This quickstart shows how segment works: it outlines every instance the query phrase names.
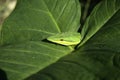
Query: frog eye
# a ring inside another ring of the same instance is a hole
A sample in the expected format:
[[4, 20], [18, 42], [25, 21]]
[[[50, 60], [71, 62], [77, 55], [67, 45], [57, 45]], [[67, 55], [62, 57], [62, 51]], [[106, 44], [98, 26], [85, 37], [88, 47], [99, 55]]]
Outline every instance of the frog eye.
[[63, 41], [63, 39], [60, 39], [60, 41]]

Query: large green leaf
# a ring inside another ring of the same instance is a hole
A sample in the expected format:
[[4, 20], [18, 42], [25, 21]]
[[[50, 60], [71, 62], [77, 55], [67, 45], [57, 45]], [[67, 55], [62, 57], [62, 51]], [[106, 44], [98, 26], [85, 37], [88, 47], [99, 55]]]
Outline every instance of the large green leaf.
[[[79, 50], [77, 50], [71, 54], [63, 58], [54, 64], [47, 68], [43, 70], [29, 78], [26, 80], [35, 80], [33, 79], [40, 80], [120, 80], [120, 9], [118, 9], [110, 19], [102, 27], [99, 31], [97, 31], [95, 35], [91, 38], [82, 46], [77, 49]], [[99, 4], [100, 6], [101, 8], [102, 6], [101, 12], [98, 13], [104, 13], [104, 10], [106, 5], [100, 5], [101, 4], [105, 4], [106, 2], [107, 1], [107, 5], [112, 5], [111, 6], [120, 4], [119, 1], [120, 0], [114, 2], [114, 0], [105, 0], [103, 2]], [[98, 20], [105, 14], [96, 16], [96, 18], [100, 18]], [[96, 31], [96, 27], [93, 26], [93, 27]], [[94, 21], [91, 18], [90, 19], [90, 21]], [[90, 15], [90, 17], [91, 17], [95, 15]], [[115, 8], [119, 8], [119, 6], [118, 7]], [[91, 13], [94, 14], [94, 13], [95, 12]], [[87, 24], [89, 24], [88, 22]]]
[[57, 33], [69, 31], [71, 32], [75, 32], [78, 30], [79, 26], [80, 12], [80, 8], [79, 1], [77, 0], [18, 0], [17, 6], [16, 7], [12, 14], [6, 19], [2, 27], [0, 34], [0, 69], [6, 72], [7, 76], [8, 76], [8, 80], [21, 80], [42, 69], [51, 64], [55, 62], [60, 58], [70, 53], [71, 51], [71, 49], [67, 47], [58, 45], [57, 44], [53, 44], [45, 40], [48, 36], [53, 35]]
[[77, 31], [79, 27], [80, 11], [80, 6], [78, 0], [59, 0], [61, 1], [55, 0], [50, 1], [48, 0], [39, 0], [41, 1], [35, 0], [30, 1], [26, 0], [19, 0], [15, 10], [11, 16], [5, 21], [3, 26], [1, 40], [1, 44], [6, 44], [19, 42], [29, 40], [41, 40], [46, 39], [49, 35], [53, 35], [56, 33], [64, 32], [69, 31], [75, 32]]

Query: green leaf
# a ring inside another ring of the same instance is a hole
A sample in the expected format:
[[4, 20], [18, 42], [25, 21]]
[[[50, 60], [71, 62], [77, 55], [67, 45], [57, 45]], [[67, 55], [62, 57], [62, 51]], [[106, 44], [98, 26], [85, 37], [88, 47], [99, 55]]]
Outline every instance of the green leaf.
[[[51, 2], [48, 0], [39, 0], [41, 1], [34, 0], [30, 1], [26, 0], [19, 0], [16, 9], [10, 17], [5, 21], [3, 26], [2, 33], [1, 44], [7, 43], [7, 44], [15, 42], [30, 40], [42, 40], [51, 35], [53, 35], [57, 33], [69, 31], [76, 32], [78, 30], [79, 26], [80, 12], [80, 8], [78, 0], [73, 1], [71, 0], [67, 0], [63, 1], [53, 0]], [[35, 36], [37, 37], [34, 37]]]
[[70, 53], [71, 51], [71, 49], [67, 47], [48, 42], [48, 41], [45, 40], [48, 36], [53, 35], [57, 33], [69, 31], [71, 32], [75, 32], [78, 30], [80, 23], [79, 25], [80, 13], [80, 9], [79, 0], [29, 0], [18, 0], [17, 6], [10, 16], [6, 19], [2, 27], [0, 34], [0, 69], [6, 72], [8, 79], [9, 80], [21, 80], [39, 71], [51, 64], [55, 62], [62, 57]]
[[82, 39], [83, 39], [79, 46], [81, 46], [88, 40], [97, 32], [106, 24], [107, 24], [107, 23], [111, 18], [115, 16], [115, 14], [119, 11], [120, 7], [119, 2], [120, 4], [120, 0], [113, 0], [107, 1], [109, 0], [104, 0], [96, 6], [90, 15], [87, 19], [84, 26], [83, 27], [81, 34], [82, 35]]
[[[76, 51], [69, 55], [59, 60], [59, 61], [45, 69], [27, 79], [28, 80], [34, 80], [34, 79], [38, 80], [42, 79], [40, 80], [120, 80], [120, 9], [118, 9], [114, 15], [102, 26], [100, 30], [96, 32], [96, 34], [89, 39], [83, 46], [79, 47]], [[107, 5], [112, 5], [110, 6], [116, 5], [120, 4], [118, 0], [115, 1], [116, 4], [115, 3], [114, 5], [114, 0], [104, 0], [103, 2], [98, 5], [106, 3], [106, 1], [108, 2]], [[104, 12], [105, 7], [102, 7], [103, 5], [99, 6], [103, 8], [100, 10], [102, 11], [97, 14]], [[95, 17], [101, 19], [102, 16], [104, 16], [105, 13], [102, 15], [99, 15]], [[93, 28], [96, 30], [96, 29], [94, 26]], [[91, 13], [94, 14], [94, 13], [95, 12]], [[91, 17], [90, 20], [91, 22]], [[111, 4], [112, 2], [113, 4]]]
[[[20, 80], [38, 71], [51, 64], [52, 63], [56, 62], [59, 58], [64, 56], [68, 54], [70, 51], [67, 47], [59, 46], [57, 46], [53, 44], [49, 44], [41, 42], [33, 41], [28, 41], [30, 42], [26, 42], [12, 45], [5, 46], [0, 48], [0, 67], [1, 69], [6, 71], [9, 79], [12, 80]], [[15, 75], [17, 76], [14, 76]]]

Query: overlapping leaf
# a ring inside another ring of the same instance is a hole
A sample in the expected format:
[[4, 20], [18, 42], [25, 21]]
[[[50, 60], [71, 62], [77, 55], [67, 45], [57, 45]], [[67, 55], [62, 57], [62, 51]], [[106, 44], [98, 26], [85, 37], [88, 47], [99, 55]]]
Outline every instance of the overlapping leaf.
[[90, 16], [88, 17], [87, 21], [86, 21], [81, 33], [83, 39], [80, 45], [82, 45], [88, 40], [98, 31], [110, 20], [114, 15], [115, 17], [115, 14], [119, 11], [120, 7], [119, 2], [120, 4], [120, 0], [109, 0], [111, 1], [106, 0], [105, 1], [96, 6], [94, 10], [92, 12]]

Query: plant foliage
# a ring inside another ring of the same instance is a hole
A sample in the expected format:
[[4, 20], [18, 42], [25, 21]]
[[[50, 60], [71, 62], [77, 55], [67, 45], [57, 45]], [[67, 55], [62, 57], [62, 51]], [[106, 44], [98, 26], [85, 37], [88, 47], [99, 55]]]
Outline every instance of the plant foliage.
[[[81, 28], [80, 26], [81, 8], [81, 3], [77, 0], [18, 0], [17, 5], [15, 9], [12, 13], [4, 22], [1, 29], [0, 34], [0, 75], [6, 74], [8, 80], [65, 80], [119, 80], [120, 78], [120, 22], [120, 0], [103, 0], [96, 5], [93, 10], [87, 18]], [[80, 44], [76, 48], [73, 52], [69, 47], [56, 44], [47, 41], [46, 38], [51, 35], [58, 33], [70, 31], [71, 32], [76, 32], [81, 29], [82, 40]]]

